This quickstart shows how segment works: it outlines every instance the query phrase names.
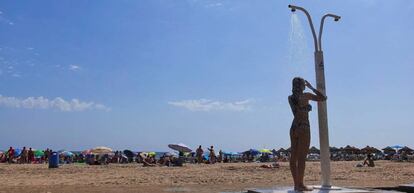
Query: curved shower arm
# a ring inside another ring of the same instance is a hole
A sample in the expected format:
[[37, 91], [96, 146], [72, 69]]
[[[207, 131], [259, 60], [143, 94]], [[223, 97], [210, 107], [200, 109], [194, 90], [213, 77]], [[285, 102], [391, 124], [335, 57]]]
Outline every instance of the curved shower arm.
[[324, 22], [326, 18], [326, 17], [330, 17], [334, 18], [335, 21], [337, 21], [342, 17], [332, 14], [328, 14], [324, 15], [321, 19], [320, 29], [319, 31], [318, 42], [319, 46], [318, 44], [319, 51], [322, 51], [322, 35]]

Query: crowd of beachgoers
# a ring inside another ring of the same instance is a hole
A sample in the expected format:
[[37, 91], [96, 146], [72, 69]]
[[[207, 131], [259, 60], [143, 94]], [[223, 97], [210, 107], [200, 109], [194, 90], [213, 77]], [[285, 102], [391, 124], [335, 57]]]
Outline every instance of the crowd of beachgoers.
[[[185, 163], [211, 164], [220, 163], [251, 162], [272, 162], [289, 161], [290, 148], [286, 149], [282, 148], [278, 150], [274, 149], [251, 149], [241, 152], [225, 152], [220, 149], [217, 153], [212, 145], [204, 150], [201, 145], [194, 151], [183, 144], [168, 145], [176, 152], [138, 152], [129, 150], [115, 151], [107, 147], [98, 147], [79, 152], [66, 151], [62, 150], [58, 151], [53, 151], [52, 149], [40, 150], [36, 150], [30, 147], [16, 148], [11, 147], [5, 152], [0, 151], [0, 163], [14, 163], [19, 164], [40, 163], [48, 163], [53, 153], [58, 155], [60, 164], [80, 163], [84, 163], [92, 165], [98, 165], [114, 163], [140, 163], [147, 167], [160, 166], [181, 166]], [[361, 149], [348, 145], [348, 146], [339, 148], [331, 147], [330, 150], [331, 160], [336, 161], [353, 161], [366, 160], [363, 162], [375, 160], [414, 161], [414, 150], [406, 146], [393, 146], [384, 148], [380, 150], [376, 148], [368, 146]], [[314, 161], [319, 160], [319, 155], [320, 151], [315, 147], [309, 148], [308, 161]], [[268, 167], [278, 166], [273, 164]]]

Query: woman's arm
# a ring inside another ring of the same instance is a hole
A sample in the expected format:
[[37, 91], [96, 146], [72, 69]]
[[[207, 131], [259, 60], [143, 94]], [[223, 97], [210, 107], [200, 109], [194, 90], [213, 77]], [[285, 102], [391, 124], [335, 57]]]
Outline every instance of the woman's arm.
[[309, 82], [305, 80], [305, 86], [307, 87], [315, 93], [316, 95], [309, 93], [307, 93], [305, 94], [309, 100], [318, 101], [323, 101], [327, 100], [327, 97], [322, 93], [318, 90], [313, 87]]

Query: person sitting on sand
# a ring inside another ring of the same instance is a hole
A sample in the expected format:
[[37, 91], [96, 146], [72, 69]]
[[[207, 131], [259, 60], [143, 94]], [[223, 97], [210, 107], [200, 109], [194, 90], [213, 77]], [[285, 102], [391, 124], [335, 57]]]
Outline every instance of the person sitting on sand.
[[153, 159], [149, 156], [143, 159], [143, 166], [146, 167], [154, 167], [157, 165], [153, 163]]
[[[292, 81], [292, 95], [289, 96], [288, 99], [294, 118], [290, 129], [291, 149], [290, 164], [290, 168], [294, 182], [294, 187], [295, 191], [308, 191], [313, 190], [305, 186], [303, 181], [304, 179], [305, 163], [306, 157], [308, 153], [310, 142], [310, 134], [309, 113], [312, 109], [312, 107], [309, 103], [309, 101], [324, 101], [328, 98], [325, 95], [316, 89], [307, 81], [299, 77], [295, 77]], [[308, 93], [309, 92], [304, 93], [306, 86], [316, 94]]]
[[363, 166], [367, 165], [369, 167], [375, 167], [375, 166], [372, 154], [368, 153], [366, 158], [363, 163]]
[[204, 152], [200, 144], [196, 151], [197, 163], [199, 164], [203, 163], [203, 154]]

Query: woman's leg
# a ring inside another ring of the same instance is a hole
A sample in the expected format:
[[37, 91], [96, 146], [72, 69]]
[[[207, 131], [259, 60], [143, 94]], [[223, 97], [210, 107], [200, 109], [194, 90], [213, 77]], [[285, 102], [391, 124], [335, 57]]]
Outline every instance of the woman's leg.
[[291, 129], [290, 135], [291, 141], [291, 147], [290, 162], [290, 168], [292, 176], [293, 177], [295, 190], [299, 187], [298, 178], [298, 169], [297, 165], [298, 153], [297, 147], [298, 149], [298, 139], [295, 133], [294, 134], [294, 129]]
[[298, 182], [299, 186], [304, 187], [305, 187], [304, 183], [304, 179], [305, 163], [309, 148], [310, 142], [310, 134], [309, 130], [305, 129], [303, 130], [304, 131], [299, 133], [298, 152]]

